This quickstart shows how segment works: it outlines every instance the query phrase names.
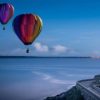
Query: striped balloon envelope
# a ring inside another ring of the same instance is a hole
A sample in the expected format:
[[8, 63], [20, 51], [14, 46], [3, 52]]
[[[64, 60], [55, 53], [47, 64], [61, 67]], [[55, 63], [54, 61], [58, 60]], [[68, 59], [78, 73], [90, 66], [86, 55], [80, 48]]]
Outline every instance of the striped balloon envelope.
[[[1, 24], [5, 25], [5, 24], [9, 23], [8, 22], [12, 17], [14, 13], [14, 9], [13, 5], [12, 5], [8, 3], [4, 3], [0, 4], [0, 20]], [[5, 29], [5, 28], [6, 27], [2, 28]]]
[[37, 37], [40, 33], [42, 28], [42, 21], [40, 17], [34, 14], [22, 14], [20, 15], [19, 15], [14, 19], [13, 24], [13, 28], [15, 32], [18, 37], [24, 44], [25, 45], [31, 45], [33, 42]]

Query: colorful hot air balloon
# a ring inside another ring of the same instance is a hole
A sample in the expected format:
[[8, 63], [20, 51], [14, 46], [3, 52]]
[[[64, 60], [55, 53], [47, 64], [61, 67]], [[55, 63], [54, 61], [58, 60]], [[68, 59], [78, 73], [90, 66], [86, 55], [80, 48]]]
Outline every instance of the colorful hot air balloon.
[[[1, 24], [5, 25], [6, 24], [7, 24], [9, 20], [10, 20], [14, 13], [14, 8], [11, 4], [5, 3], [1, 4], [0, 5], [0, 20]], [[3, 30], [5, 30], [5, 27], [3, 27]]]
[[[25, 45], [31, 45], [32, 43], [40, 33], [42, 28], [42, 21], [40, 17], [36, 15], [32, 14], [22, 14], [18, 16], [14, 19], [13, 23], [13, 27], [15, 32], [18, 37], [24, 44]], [[28, 48], [26, 52], [27, 52], [28, 54], [29, 50]]]

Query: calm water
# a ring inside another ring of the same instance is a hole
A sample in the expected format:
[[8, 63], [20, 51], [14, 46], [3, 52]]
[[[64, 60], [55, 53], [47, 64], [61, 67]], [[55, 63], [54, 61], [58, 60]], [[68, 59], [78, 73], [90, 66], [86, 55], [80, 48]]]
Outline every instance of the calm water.
[[92, 78], [94, 75], [99, 74], [100, 74], [100, 59], [81, 58], [0, 58], [0, 100], [43, 100], [45, 97], [54, 95], [58, 94], [67, 90], [73, 86], [77, 80], [89, 78]]

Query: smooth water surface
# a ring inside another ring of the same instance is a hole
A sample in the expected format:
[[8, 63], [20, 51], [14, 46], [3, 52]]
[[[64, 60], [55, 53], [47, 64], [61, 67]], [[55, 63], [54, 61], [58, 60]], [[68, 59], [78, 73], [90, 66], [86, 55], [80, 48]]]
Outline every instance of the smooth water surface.
[[52, 96], [60, 93], [66, 91], [74, 85], [77, 83], [75, 82], [82, 79], [93, 78], [95, 74], [100, 74], [100, 59], [82, 58], [0, 58], [0, 100], [42, 100], [48, 96]]

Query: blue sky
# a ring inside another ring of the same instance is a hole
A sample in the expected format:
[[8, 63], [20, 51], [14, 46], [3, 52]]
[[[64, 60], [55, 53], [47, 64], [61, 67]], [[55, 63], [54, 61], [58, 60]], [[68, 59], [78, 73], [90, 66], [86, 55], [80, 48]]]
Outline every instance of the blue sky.
[[15, 8], [15, 12], [13, 17], [6, 26], [6, 30], [4, 31], [2, 30], [2, 26], [0, 23], [0, 34], [1, 32], [0, 41], [0, 55], [27, 55], [25, 49], [26, 51], [26, 46], [23, 45], [23, 44], [17, 37], [13, 31], [12, 26], [12, 22], [15, 17], [20, 14], [25, 13], [32, 13], [37, 14], [42, 18], [43, 22], [43, 28], [41, 33], [37, 39], [35, 40], [31, 46], [29, 46], [30, 50], [30, 54], [27, 54], [29, 55], [38, 56], [96, 56], [100, 55], [100, 1], [98, 0], [1, 0], [2, 3], [7, 2], [13, 4], [14, 8]]

